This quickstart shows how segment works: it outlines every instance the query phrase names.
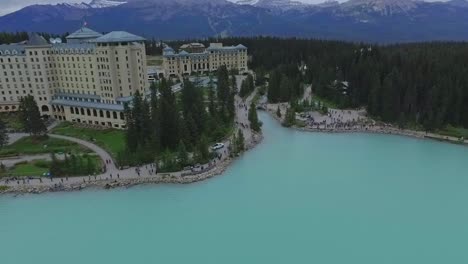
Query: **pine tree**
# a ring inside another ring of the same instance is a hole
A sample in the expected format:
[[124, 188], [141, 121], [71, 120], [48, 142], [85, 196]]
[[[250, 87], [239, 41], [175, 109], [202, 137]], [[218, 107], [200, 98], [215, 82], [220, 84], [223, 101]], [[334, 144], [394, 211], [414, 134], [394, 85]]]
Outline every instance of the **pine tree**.
[[221, 117], [225, 124], [231, 123], [233, 119], [235, 111], [234, 98], [234, 94], [231, 90], [227, 68], [225, 66], [221, 66], [218, 70], [218, 75], [217, 73], [218, 80], [217, 95], [220, 108]]
[[281, 118], [282, 117], [281, 112], [279, 104], [276, 111], [276, 113], [277, 117]]
[[70, 159], [70, 169], [69, 174], [72, 175], [76, 175], [78, 171], [79, 168], [78, 159], [75, 154], [71, 154]]
[[53, 176], [51, 177], [56, 177], [63, 176], [64, 172], [62, 169], [62, 167], [55, 154], [54, 153], [50, 153], [51, 157], [50, 173]]
[[7, 145], [9, 137], [8, 139], [8, 137], [6, 125], [1, 119], [0, 122], [0, 150], [3, 146]]
[[174, 149], [177, 145], [179, 141], [180, 137], [179, 132], [179, 115], [175, 98], [174, 94], [172, 92], [171, 88], [166, 80], [162, 79], [160, 87], [160, 91], [161, 95], [159, 102], [160, 107], [161, 141], [161, 147], [165, 149]]
[[376, 73], [373, 73], [373, 74], [370, 81], [371, 88], [370, 86], [370, 91], [369, 95], [367, 108], [368, 112], [372, 114], [372, 115], [376, 115], [380, 114], [380, 109], [381, 105], [380, 100], [380, 96], [381, 90], [380, 92], [381, 87], [380, 80]]
[[88, 155], [85, 155], [82, 157], [86, 159], [86, 174], [91, 175], [94, 171], [95, 168], [94, 165], [92, 158]]
[[138, 134], [136, 122], [135, 117], [133, 111], [128, 105], [129, 104], [125, 104], [124, 107], [124, 111], [126, 119], [126, 124], [127, 128], [125, 136], [126, 142], [126, 147], [129, 152], [134, 153], [138, 148]]
[[181, 141], [180, 140], [178, 148], [178, 152], [177, 156], [179, 163], [181, 166], [182, 167], [186, 166], [189, 162], [189, 158], [188, 153], [186, 149], [185, 144]]
[[267, 96], [270, 103], [278, 103], [280, 100], [280, 90], [281, 80], [281, 76], [280, 71], [276, 70], [270, 73], [270, 81], [268, 87], [268, 92]]
[[238, 151], [237, 147], [237, 142], [238, 142], [236, 133], [233, 133], [231, 138], [229, 148], [230, 156], [233, 157], [237, 155], [239, 151]]
[[206, 111], [203, 99], [203, 95], [202, 90], [187, 79], [186, 79], [183, 86], [181, 99], [182, 105], [182, 110], [183, 116], [186, 122], [186, 126], [190, 132], [192, 137], [191, 141], [193, 144], [206, 129], [207, 117]]
[[285, 117], [283, 124], [283, 126], [287, 127], [291, 127], [291, 126], [295, 125], [296, 120], [295, 117], [295, 109], [291, 106], [292, 107], [288, 107], [286, 112]]
[[213, 81], [210, 75], [210, 79], [208, 87], [208, 97], [209, 103], [208, 107], [209, 113], [212, 119], [216, 119], [217, 115], [217, 108], [215, 100], [216, 100], [216, 94], [214, 88]]
[[203, 136], [200, 138], [200, 142], [199, 140], [197, 148], [198, 161], [199, 163], [203, 163], [207, 162], [210, 157], [210, 153], [208, 147], [208, 142], [205, 136]]
[[244, 135], [241, 129], [239, 129], [237, 135], [238, 133], [237, 137], [236, 148], [238, 152], [243, 152], [245, 149], [245, 140]]
[[147, 100], [143, 100], [142, 105], [142, 109], [140, 115], [141, 115], [140, 119], [141, 125], [140, 123], [139, 140], [140, 144], [139, 142], [140, 147], [144, 149], [148, 149], [150, 148], [151, 138], [152, 127], [151, 116], [151, 111], [150, 104]]
[[248, 90], [247, 83], [244, 79], [244, 81], [242, 81], [241, 86], [241, 88], [239, 92], [239, 96], [243, 98], [245, 98], [248, 94]]
[[231, 79], [230, 77], [231, 83], [231, 91], [233, 92], [237, 92], [238, 86], [237, 88], [237, 83], [236, 74], [235, 76], [236, 72], [235, 71], [231, 71]]
[[259, 132], [261, 131], [261, 124], [259, 120], [258, 121], [258, 117], [255, 103], [252, 102], [249, 109], [248, 115], [248, 119], [250, 122], [250, 126], [254, 131]]
[[241, 89], [239, 93], [239, 97], [240, 95], [243, 99], [244, 98], [248, 96], [253, 92], [255, 88], [253, 79], [252, 75], [249, 74], [245, 80], [244, 79], [241, 85]]
[[33, 96], [29, 95], [22, 98], [21, 97], [19, 110], [20, 114], [20, 118], [24, 128], [26, 132], [32, 134], [30, 135], [36, 136], [44, 134], [47, 130], [45, 124], [41, 118], [39, 109], [35, 100]]
[[160, 118], [160, 117], [157, 92], [157, 87], [155, 83], [154, 82], [151, 86], [150, 110], [151, 127], [150, 136], [151, 140], [151, 144], [155, 153], [157, 154], [160, 152], [161, 144], [160, 135], [161, 137]]

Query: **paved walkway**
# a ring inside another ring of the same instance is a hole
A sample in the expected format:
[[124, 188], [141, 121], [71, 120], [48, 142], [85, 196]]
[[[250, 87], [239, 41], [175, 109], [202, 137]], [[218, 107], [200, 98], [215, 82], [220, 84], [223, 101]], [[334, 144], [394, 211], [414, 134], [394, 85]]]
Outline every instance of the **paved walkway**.
[[[45, 160], [49, 161], [52, 160], [51, 155], [49, 154], [40, 154], [38, 155], [28, 155], [9, 157], [0, 159], [0, 164], [1, 164], [5, 165], [8, 169], [8, 167], [12, 167], [16, 164], [22, 162], [29, 162], [37, 160]], [[57, 159], [64, 160], [65, 156], [62, 154], [58, 154], [56, 155]]]
[[8, 142], [7, 146], [8, 145], [12, 144], [24, 137], [26, 137], [30, 135], [26, 133], [8, 133]]
[[[9, 136], [9, 140], [7, 145], [13, 144], [14, 143], [22, 138], [29, 136], [31, 135], [27, 133], [9, 133], [8, 136]], [[60, 123], [56, 121], [55, 121], [48, 125], [47, 130], [50, 131], [54, 128]]]
[[302, 101], [306, 100], [310, 101], [312, 98], [312, 89], [311, 85], [307, 85], [309, 86], [305, 87], [302, 99]]
[[116, 165], [112, 162], [112, 158], [110, 154], [102, 148], [90, 142], [76, 138], [72, 137], [54, 134], [48, 134], [50, 137], [69, 141], [77, 143], [90, 149], [94, 152], [104, 161], [110, 161], [110, 163], [106, 165], [107, 169], [107, 171], [112, 173], [113, 172], [117, 171], [117, 169]]

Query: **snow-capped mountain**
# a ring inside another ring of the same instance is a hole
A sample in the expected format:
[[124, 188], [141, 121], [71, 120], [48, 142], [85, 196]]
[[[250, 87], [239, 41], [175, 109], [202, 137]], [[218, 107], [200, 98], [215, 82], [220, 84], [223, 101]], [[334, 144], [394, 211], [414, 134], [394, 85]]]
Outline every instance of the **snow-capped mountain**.
[[89, 5], [90, 7], [95, 8], [103, 8], [112, 7], [124, 4], [127, 2], [125, 1], [121, 1], [103, 0], [93, 0]]
[[419, 4], [423, 4], [423, 1], [413, 0], [350, 0], [343, 3], [342, 6], [345, 10], [352, 10], [356, 12], [369, 13], [376, 12], [386, 16], [410, 11], [411, 10], [418, 7]]
[[457, 7], [459, 7], [468, 8], [468, 0], [450, 0], [452, 1], [448, 1], [447, 4]]
[[99, 8], [105, 8], [118, 6], [123, 4], [127, 3], [126, 1], [110, 0], [93, 0], [89, 3], [85, 3], [85, 2], [73, 4], [67, 4], [70, 5], [70, 6], [82, 9], [94, 8], [98, 9]]
[[260, 1], [258, 0], [232, 0], [230, 1], [240, 5], [252, 5], [252, 6], [257, 4]]
[[260, 35], [290, 37], [307, 37], [376, 42], [398, 42], [448, 40], [468, 40], [468, 2], [464, 0], [453, 0], [446, 2], [429, 2], [414, 0], [351, 0], [341, 4], [333, 0], [318, 5], [306, 4], [297, 0], [115, 0], [93, 0], [92, 2], [75, 5], [66, 4], [29, 6], [13, 13], [0, 17], [0, 31], [27, 31], [61, 33], [74, 31], [85, 19], [89, 26], [100, 32], [115, 30], [124, 30], [151, 38], [168, 39], [182, 39], [219, 36], [255, 36]]
[[310, 5], [299, 1], [289, 0], [258, 0], [255, 6], [260, 7], [274, 9], [279, 9], [284, 10], [295, 9], [301, 7], [309, 6]]

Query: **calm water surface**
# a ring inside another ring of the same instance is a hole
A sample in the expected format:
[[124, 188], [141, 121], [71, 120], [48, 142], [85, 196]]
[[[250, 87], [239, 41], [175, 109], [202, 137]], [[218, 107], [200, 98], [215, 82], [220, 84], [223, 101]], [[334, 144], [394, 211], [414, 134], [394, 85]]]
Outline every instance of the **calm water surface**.
[[157, 185], [107, 191], [91, 191], [10, 197], [0, 197], [0, 260], [1, 264], [60, 263], [76, 264], [91, 263], [201, 263], [205, 264], [234, 263], [350, 263], [363, 264], [468, 263], [468, 148], [459, 146], [396, 136], [353, 134], [313, 134], [283, 129], [269, 117], [263, 114], [265, 141], [236, 162], [225, 174], [205, 182], [188, 185]]

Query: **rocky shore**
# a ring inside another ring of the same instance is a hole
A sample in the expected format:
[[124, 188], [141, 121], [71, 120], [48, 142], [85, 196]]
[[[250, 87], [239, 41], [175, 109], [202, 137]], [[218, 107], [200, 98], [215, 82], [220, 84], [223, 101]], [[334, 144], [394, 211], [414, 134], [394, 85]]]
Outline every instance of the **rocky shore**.
[[[334, 133], [362, 133], [383, 134], [387, 134], [404, 136], [422, 139], [429, 139], [447, 142], [457, 144], [468, 144], [467, 140], [461, 140], [457, 138], [419, 131], [403, 129], [401, 129], [388, 125], [383, 126], [377, 125], [369, 126], [371, 125], [359, 125], [348, 127], [321, 128], [307, 126], [303, 127], [295, 126], [291, 128], [301, 131], [311, 132]], [[283, 119], [277, 116], [275, 111], [271, 108], [266, 108], [269, 110], [266, 110], [271, 116], [279, 122], [282, 123]]]

